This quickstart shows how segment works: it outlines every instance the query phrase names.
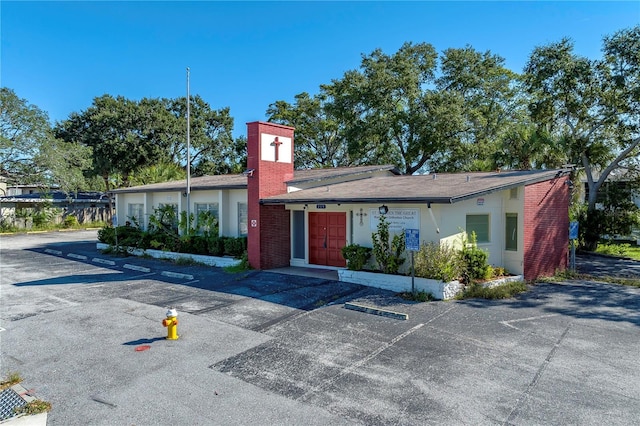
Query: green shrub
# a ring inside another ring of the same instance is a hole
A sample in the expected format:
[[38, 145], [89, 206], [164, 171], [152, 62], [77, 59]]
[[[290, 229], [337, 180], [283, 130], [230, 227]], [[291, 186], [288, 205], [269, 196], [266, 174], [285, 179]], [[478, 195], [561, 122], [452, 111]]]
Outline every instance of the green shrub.
[[385, 216], [381, 215], [378, 223], [377, 232], [372, 234], [373, 248], [373, 252], [377, 265], [378, 263], [379, 270], [387, 274], [397, 274], [401, 265], [406, 261], [402, 256], [405, 250], [405, 238], [404, 233], [396, 234], [390, 238], [389, 227], [389, 222], [387, 222]]
[[471, 237], [471, 242], [469, 243], [464, 242], [461, 254], [465, 267], [463, 274], [463, 280], [465, 283], [469, 283], [474, 280], [485, 279], [489, 266], [487, 262], [488, 256], [488, 252], [477, 247], [476, 236], [475, 232], [472, 232]]
[[97, 237], [98, 235], [98, 241], [102, 243], [111, 245], [115, 245], [115, 228], [114, 228], [110, 226], [106, 226], [98, 230]]
[[486, 280], [489, 280], [495, 277], [495, 273], [494, 269], [491, 265], [487, 265], [486, 270], [485, 268], [485, 273], [483, 278]]
[[212, 236], [207, 241], [207, 248], [209, 255], [216, 256], [222, 256], [224, 253], [224, 237]]
[[117, 245], [124, 246], [136, 248], [145, 248], [143, 243], [144, 241], [145, 232], [140, 229], [136, 227], [128, 226], [118, 226], [115, 231], [117, 238]]
[[343, 258], [347, 261], [347, 265], [348, 269], [353, 270], [362, 270], [364, 266], [368, 261], [371, 256], [372, 250], [371, 248], [358, 245], [359, 244], [349, 244], [342, 247], [341, 251]]
[[435, 243], [431, 242], [427, 243], [423, 243], [419, 250], [414, 256], [415, 276], [447, 282], [458, 279], [463, 275], [464, 267], [460, 253], [452, 248]]
[[36, 210], [32, 215], [32, 219], [34, 227], [39, 228], [43, 228], [47, 226], [53, 219], [59, 211], [59, 209], [47, 208], [42, 208], [44, 209]]
[[76, 217], [72, 215], [68, 215], [63, 219], [62, 226], [64, 228], [71, 228], [79, 226], [79, 223]]
[[224, 249], [224, 253], [231, 256], [239, 258], [246, 251], [247, 247], [247, 237], [241, 237], [235, 238], [231, 237], [229, 238], [225, 238], [223, 242]]

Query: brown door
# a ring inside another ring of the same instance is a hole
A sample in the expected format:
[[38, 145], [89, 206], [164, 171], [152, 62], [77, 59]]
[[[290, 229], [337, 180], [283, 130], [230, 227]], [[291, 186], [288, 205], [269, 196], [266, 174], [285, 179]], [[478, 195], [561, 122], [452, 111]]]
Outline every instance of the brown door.
[[341, 253], [341, 249], [346, 243], [346, 213], [315, 213], [311, 212], [309, 215], [309, 262], [313, 264], [342, 267], [346, 266], [346, 262]]

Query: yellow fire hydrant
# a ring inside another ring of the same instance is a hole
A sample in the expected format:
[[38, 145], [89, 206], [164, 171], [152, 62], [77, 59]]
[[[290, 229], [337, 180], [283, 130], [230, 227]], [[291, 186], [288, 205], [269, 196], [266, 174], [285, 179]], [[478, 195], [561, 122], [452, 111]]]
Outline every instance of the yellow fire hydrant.
[[177, 311], [171, 307], [166, 314], [166, 318], [162, 322], [163, 326], [167, 327], [168, 333], [166, 339], [171, 340], [178, 340], [177, 327], [178, 323], [177, 316]]

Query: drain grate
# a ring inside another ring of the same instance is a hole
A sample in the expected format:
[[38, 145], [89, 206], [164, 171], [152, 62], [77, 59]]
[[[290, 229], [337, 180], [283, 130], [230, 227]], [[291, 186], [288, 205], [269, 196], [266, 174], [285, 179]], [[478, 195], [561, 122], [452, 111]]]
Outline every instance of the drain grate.
[[0, 392], [0, 421], [1, 421], [14, 416], [13, 408], [24, 406], [27, 402], [20, 395], [11, 388], [8, 388]]

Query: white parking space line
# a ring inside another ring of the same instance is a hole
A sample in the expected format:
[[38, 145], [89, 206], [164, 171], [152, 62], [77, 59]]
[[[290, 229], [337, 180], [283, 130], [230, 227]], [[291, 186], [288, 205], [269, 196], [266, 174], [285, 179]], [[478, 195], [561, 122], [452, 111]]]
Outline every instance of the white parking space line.
[[500, 324], [505, 325], [505, 326], [519, 330], [519, 329], [511, 324], [515, 323], [529, 321], [546, 318], [558, 316], [560, 314], [547, 314], [549, 315], [544, 315], [532, 317], [503, 321], [500, 321]]

